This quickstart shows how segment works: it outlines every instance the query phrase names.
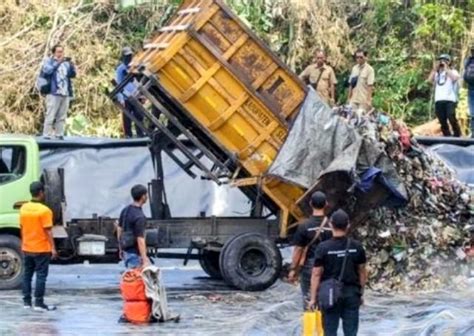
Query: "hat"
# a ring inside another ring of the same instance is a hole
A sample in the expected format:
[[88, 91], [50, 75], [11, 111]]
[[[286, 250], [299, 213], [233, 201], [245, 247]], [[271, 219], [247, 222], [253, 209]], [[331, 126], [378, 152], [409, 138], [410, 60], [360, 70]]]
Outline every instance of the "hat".
[[339, 229], [344, 229], [348, 226], [349, 222], [349, 217], [347, 213], [343, 210], [341, 209], [339, 209], [333, 213], [331, 217], [331, 221], [334, 226]]
[[30, 192], [32, 196], [36, 196], [41, 192], [43, 191], [44, 193], [44, 187], [43, 183], [39, 182], [40, 181], [35, 181], [30, 184]]
[[124, 47], [122, 50], [122, 55], [125, 56], [129, 55], [133, 55], [133, 50], [129, 47]]
[[438, 58], [438, 60], [446, 60], [450, 62], [451, 60], [451, 58], [449, 54], [441, 54]]
[[314, 208], [318, 209], [322, 209], [326, 204], [326, 196], [323, 192], [319, 191], [315, 191], [311, 196], [311, 206]]

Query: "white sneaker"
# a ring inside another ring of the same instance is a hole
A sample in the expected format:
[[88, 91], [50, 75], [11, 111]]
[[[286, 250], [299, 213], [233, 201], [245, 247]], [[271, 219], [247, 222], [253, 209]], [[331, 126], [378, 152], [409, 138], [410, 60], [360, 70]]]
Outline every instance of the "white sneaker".
[[34, 311], [52, 311], [56, 310], [56, 307], [54, 306], [49, 306], [43, 303], [38, 305], [35, 304], [33, 308]]

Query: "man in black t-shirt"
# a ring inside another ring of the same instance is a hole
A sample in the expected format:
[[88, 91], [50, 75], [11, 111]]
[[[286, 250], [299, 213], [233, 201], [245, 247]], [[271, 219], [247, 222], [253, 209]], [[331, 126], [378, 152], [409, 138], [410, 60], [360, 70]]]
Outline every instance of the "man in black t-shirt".
[[[146, 218], [141, 207], [147, 202], [147, 188], [142, 185], [135, 185], [131, 190], [131, 194], [133, 199], [133, 203], [125, 207], [120, 214], [119, 223], [117, 230], [121, 256], [127, 268], [137, 268], [141, 266], [146, 266], [150, 263], [147, 255], [147, 251], [145, 237]], [[120, 247], [121, 237], [124, 232], [132, 232], [136, 242], [134, 246], [123, 250], [121, 246]]]
[[[357, 335], [359, 319], [359, 306], [362, 304], [363, 290], [367, 280], [366, 261], [365, 250], [359, 242], [351, 239], [347, 250], [348, 253], [346, 265], [342, 277], [342, 281], [344, 285], [341, 299], [333, 308], [322, 311], [323, 315], [324, 336], [336, 336], [340, 318], [343, 322], [343, 330], [345, 336], [353, 336]], [[347, 245], [348, 237], [346, 236], [349, 225], [349, 216], [342, 210], [338, 210], [331, 215], [330, 225], [331, 223], [333, 237], [331, 239], [321, 243], [316, 249], [311, 282], [311, 299], [308, 306], [313, 308], [317, 301], [317, 295], [320, 283], [328, 279], [337, 279], [341, 272]]]
[[[303, 298], [303, 307], [306, 307], [308, 301], [309, 301], [311, 273], [314, 263], [314, 259], [316, 247], [320, 242], [331, 238], [331, 229], [326, 224], [324, 210], [327, 204], [326, 196], [323, 192], [317, 191], [312, 194], [310, 202], [313, 210], [312, 216], [297, 226], [296, 232], [293, 238], [294, 247], [292, 259], [292, 263], [288, 277], [290, 282], [295, 282], [301, 264], [300, 278], [300, 282]], [[320, 236], [315, 240], [317, 233]], [[304, 254], [307, 246], [306, 255]], [[322, 232], [318, 233], [319, 229]], [[324, 223], [324, 225], [320, 227]]]

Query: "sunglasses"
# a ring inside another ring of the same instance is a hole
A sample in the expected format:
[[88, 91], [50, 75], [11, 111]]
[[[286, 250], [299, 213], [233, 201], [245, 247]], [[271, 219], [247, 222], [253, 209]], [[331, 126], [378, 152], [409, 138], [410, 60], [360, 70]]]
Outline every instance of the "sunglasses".
[[363, 56], [357, 56], [354, 58], [358, 59], [362, 59], [365, 57]]

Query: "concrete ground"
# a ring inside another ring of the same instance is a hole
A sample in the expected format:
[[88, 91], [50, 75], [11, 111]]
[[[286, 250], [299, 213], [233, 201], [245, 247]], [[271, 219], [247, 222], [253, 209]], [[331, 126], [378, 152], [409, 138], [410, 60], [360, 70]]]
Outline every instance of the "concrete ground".
[[[58, 305], [58, 311], [42, 313], [23, 309], [19, 291], [0, 291], [1, 316], [0, 321], [0, 335], [190, 335], [300, 335], [300, 298], [298, 289], [280, 281], [267, 291], [256, 293], [239, 292], [231, 289], [221, 282], [210, 280], [195, 261], [184, 267], [175, 261], [160, 261], [168, 294], [170, 310], [182, 316], [179, 323], [172, 322], [140, 326], [116, 323], [121, 314], [122, 302], [118, 289], [121, 266], [109, 264], [101, 265], [53, 265], [49, 271], [47, 303]], [[474, 335], [474, 291], [470, 289], [459, 293], [441, 292], [410, 297], [369, 295], [361, 312], [360, 335]]]

